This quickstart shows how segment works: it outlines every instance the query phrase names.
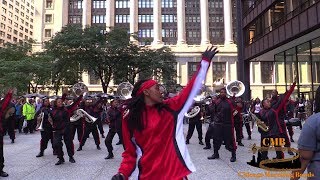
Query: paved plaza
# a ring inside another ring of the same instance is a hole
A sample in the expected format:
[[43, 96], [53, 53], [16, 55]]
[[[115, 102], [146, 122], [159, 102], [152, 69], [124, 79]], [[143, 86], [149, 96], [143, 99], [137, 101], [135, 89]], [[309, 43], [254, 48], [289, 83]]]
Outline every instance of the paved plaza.
[[[74, 157], [77, 163], [73, 164], [68, 162], [68, 157], [65, 155], [66, 163], [59, 166], [54, 165], [58, 159], [52, 153], [51, 143], [44, 156], [39, 158], [35, 158], [39, 151], [40, 132], [35, 133], [26, 135], [24, 134], [17, 134], [16, 142], [11, 144], [8, 136], [4, 136], [4, 142], [5, 170], [9, 175], [8, 179], [28, 179], [32, 180], [37, 179], [79, 179], [83, 180], [96, 179], [110, 179], [117, 171], [121, 160], [122, 146], [116, 146], [115, 144], [118, 140], [117, 134], [113, 142], [115, 158], [111, 160], [104, 159], [107, 155], [107, 150], [104, 144], [104, 139], [101, 138], [101, 150], [97, 150], [91, 134], [81, 152], [76, 152]], [[260, 173], [264, 173], [267, 171], [250, 166], [245, 163], [251, 160], [252, 155], [249, 151], [250, 144], [259, 143], [260, 136], [255, 127], [252, 140], [247, 140], [247, 135], [244, 130], [245, 137], [243, 141], [244, 147], [238, 147], [237, 154], [237, 160], [234, 164], [229, 162], [231, 155], [222, 145], [220, 152], [220, 159], [216, 160], [207, 160], [208, 156], [212, 155], [213, 150], [203, 150], [203, 146], [198, 144], [197, 132], [195, 131], [188, 147], [193, 161], [198, 171], [187, 177], [192, 180], [219, 180], [226, 179], [230, 180], [237, 179], [257, 179], [255, 178], [244, 178], [238, 175], [242, 172], [248, 172], [253, 174]], [[295, 133], [294, 138], [296, 142], [300, 133], [300, 129], [294, 129]], [[203, 127], [204, 135], [208, 126], [204, 123]], [[76, 150], [78, 147], [78, 142], [74, 140]], [[297, 145], [295, 141], [291, 146], [295, 148]], [[188, 125], [185, 125], [184, 129], [186, 134]], [[271, 153], [270, 157], [275, 157], [275, 153]], [[105, 130], [108, 131], [108, 126], [105, 124]], [[259, 179], [273, 179], [263, 177]], [[281, 178], [285, 180], [290, 178]]]

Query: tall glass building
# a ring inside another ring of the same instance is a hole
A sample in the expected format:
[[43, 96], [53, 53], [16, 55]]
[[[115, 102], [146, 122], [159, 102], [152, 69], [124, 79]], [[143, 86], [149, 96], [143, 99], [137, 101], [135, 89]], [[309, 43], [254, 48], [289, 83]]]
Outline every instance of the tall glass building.
[[303, 97], [307, 99], [313, 99], [315, 90], [320, 86], [320, 33], [320, 1], [314, 0], [241, 0], [242, 11], [241, 14], [241, 34], [243, 41], [239, 45], [243, 55], [240, 61], [246, 62], [250, 61], [245, 68], [250, 69], [251, 74], [250, 78], [251, 88], [251, 94], [259, 94], [263, 96], [269, 95], [273, 89], [277, 89], [282, 94], [293, 82], [297, 82], [297, 90], [293, 93], [297, 97]]

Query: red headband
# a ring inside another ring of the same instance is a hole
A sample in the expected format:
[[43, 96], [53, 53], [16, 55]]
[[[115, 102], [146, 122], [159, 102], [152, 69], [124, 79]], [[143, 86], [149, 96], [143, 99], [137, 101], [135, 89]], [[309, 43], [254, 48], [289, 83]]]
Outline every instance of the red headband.
[[142, 84], [137, 93], [137, 97], [138, 96], [142, 94], [144, 90], [148, 89], [158, 83], [156, 82], [158, 81], [152, 80], [148, 80]]

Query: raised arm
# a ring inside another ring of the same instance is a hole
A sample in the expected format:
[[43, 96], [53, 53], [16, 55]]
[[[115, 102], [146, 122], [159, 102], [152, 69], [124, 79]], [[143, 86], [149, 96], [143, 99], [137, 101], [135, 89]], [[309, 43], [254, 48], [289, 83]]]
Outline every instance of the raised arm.
[[1, 108], [1, 114], [2, 114], [9, 104], [12, 97], [12, 90], [9, 90], [9, 91], [6, 95], [3, 101]]
[[293, 91], [295, 87], [296, 83], [294, 82], [292, 86], [290, 88], [284, 95], [284, 97], [280, 97], [277, 103], [273, 105], [272, 109], [273, 108], [278, 112], [282, 109], [283, 109], [286, 103]]
[[77, 107], [80, 103], [83, 97], [81, 94], [76, 100], [75, 102], [68, 106], [67, 107], [69, 113], [71, 113], [76, 110]]
[[197, 95], [202, 86], [202, 82], [204, 81], [209, 67], [211, 62], [211, 60], [217, 52], [218, 52], [216, 48], [210, 47], [212, 48], [208, 49], [203, 53], [201, 63], [200, 61], [200, 66], [198, 70], [193, 76], [192, 78], [184, 89], [176, 96], [172, 98], [165, 100], [164, 103], [168, 105], [172, 110], [177, 111], [182, 111], [182, 108], [186, 113], [188, 109], [189, 109], [193, 102], [193, 98]]

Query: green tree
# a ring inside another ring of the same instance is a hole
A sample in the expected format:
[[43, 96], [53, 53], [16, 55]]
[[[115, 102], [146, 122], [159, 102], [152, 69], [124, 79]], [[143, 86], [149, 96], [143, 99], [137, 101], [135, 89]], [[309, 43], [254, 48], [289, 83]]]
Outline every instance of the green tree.
[[52, 65], [52, 80], [51, 82], [56, 93], [58, 92], [62, 85], [71, 85], [76, 83], [81, 80], [83, 69], [81, 69], [80, 62], [83, 61], [86, 55], [82, 53], [82, 48], [86, 48], [84, 43], [91, 41], [83, 37], [83, 31], [80, 25], [69, 25], [65, 27], [50, 40], [45, 43], [45, 49], [44, 54], [51, 59]]
[[170, 64], [175, 62], [174, 56], [166, 47], [158, 50], [151, 50], [147, 48], [135, 45], [130, 42], [130, 35], [126, 29], [119, 29], [117, 28], [105, 34], [100, 33], [100, 29], [97, 27], [88, 27], [82, 30], [81, 26], [73, 25], [68, 25], [60, 32], [55, 35], [51, 40], [46, 43], [46, 54], [52, 57], [53, 65], [53, 81], [54, 87], [58, 89], [63, 84], [73, 84], [70, 82], [76, 82], [81, 79], [81, 75], [84, 71], [91, 72], [100, 79], [104, 93], [108, 93], [108, 85], [113, 78], [117, 84], [123, 81], [128, 81], [133, 83], [138, 74], [145, 77], [158, 76], [165, 82], [175, 77], [175, 71]]
[[32, 93], [36, 93], [38, 89], [37, 88], [39, 84], [46, 84], [50, 79], [50, 61], [47, 59], [40, 56], [31, 54], [31, 42], [32, 41], [20, 44], [13, 44], [9, 43], [5, 44], [3, 48], [0, 49], [0, 77], [1, 91], [3, 91], [9, 87], [13, 87], [17, 88], [17, 94]]

